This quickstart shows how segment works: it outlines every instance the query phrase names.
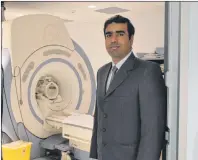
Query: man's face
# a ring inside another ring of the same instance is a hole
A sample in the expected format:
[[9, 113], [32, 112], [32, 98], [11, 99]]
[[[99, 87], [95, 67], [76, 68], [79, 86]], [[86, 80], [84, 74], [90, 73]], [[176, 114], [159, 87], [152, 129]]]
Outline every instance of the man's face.
[[108, 25], [105, 31], [105, 41], [106, 49], [109, 54], [112, 58], [113, 60], [117, 62], [124, 58], [130, 51], [133, 43], [133, 35], [130, 40], [129, 37], [129, 35], [127, 27], [127, 23], [112, 23]]

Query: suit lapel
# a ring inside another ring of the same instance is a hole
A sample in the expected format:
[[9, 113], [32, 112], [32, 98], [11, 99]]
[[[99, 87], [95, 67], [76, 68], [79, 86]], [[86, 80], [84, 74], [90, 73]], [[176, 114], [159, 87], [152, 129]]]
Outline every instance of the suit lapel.
[[122, 70], [118, 71], [112, 82], [109, 87], [105, 96], [105, 97], [109, 96], [110, 92], [111, 93], [124, 81], [128, 76], [127, 72], [123, 70], [121, 71]]
[[[135, 56], [133, 54], [133, 52], [121, 67], [116, 74], [112, 82], [109, 87], [105, 96], [105, 98], [109, 96], [119, 85], [121, 85], [128, 76], [128, 71], [133, 70], [134, 68], [135, 60]], [[108, 72], [107, 73], [108, 75]]]

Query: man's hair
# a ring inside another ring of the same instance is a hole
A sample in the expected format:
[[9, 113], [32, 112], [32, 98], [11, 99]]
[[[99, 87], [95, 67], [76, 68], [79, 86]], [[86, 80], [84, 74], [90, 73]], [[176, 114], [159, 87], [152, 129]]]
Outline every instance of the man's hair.
[[112, 23], [127, 23], [127, 27], [129, 35], [129, 39], [131, 39], [131, 36], [135, 34], [135, 29], [133, 25], [129, 19], [124, 17], [120, 15], [115, 15], [117, 16], [114, 16], [105, 21], [104, 26], [104, 34], [105, 36], [105, 31], [108, 25]]

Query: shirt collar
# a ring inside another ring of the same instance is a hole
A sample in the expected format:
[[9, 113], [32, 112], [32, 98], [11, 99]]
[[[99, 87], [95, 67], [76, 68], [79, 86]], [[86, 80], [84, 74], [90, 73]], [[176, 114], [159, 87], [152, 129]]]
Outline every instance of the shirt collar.
[[[128, 56], [126, 56], [116, 64], [117, 69], [118, 67], [118, 71], [124, 63], [132, 53], [132, 49], [127, 55]], [[112, 63], [112, 67], [114, 67], [115, 65], [113, 61]]]

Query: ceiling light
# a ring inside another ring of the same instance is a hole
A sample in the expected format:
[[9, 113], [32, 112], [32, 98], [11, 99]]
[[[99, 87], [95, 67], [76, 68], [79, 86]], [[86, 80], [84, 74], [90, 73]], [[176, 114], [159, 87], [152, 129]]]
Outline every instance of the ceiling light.
[[88, 8], [95, 8], [97, 7], [93, 5], [89, 5]]

